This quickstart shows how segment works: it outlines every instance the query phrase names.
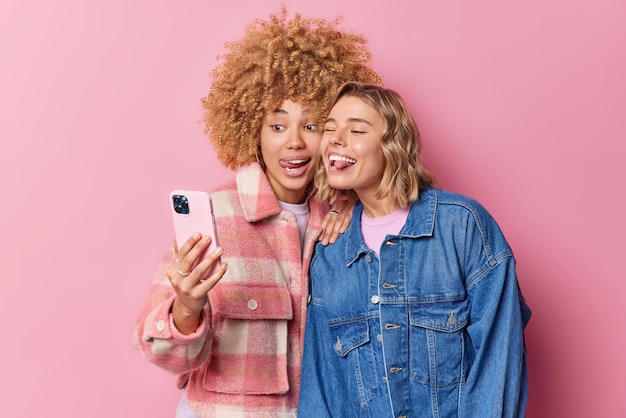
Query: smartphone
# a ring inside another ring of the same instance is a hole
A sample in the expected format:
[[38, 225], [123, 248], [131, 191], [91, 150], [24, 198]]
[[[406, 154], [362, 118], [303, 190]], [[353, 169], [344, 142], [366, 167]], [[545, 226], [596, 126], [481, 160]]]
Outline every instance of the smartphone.
[[[215, 250], [218, 245], [218, 240], [213, 213], [212, 203], [210, 195], [206, 192], [202, 191], [182, 190], [175, 190], [170, 193], [170, 206], [172, 215], [176, 241], [179, 248], [196, 232], [200, 232], [203, 235], [211, 235], [211, 243], [205, 252], [196, 263], [192, 266], [192, 268], [209, 254]], [[220, 259], [213, 264], [211, 269], [204, 275], [203, 279], [208, 277], [213, 274], [220, 264]]]

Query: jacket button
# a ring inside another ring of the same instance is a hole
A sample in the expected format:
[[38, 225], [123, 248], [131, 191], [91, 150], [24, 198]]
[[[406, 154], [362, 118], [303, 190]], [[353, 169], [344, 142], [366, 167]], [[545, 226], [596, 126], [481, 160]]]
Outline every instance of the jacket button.
[[257, 309], [258, 308], [258, 304], [256, 300], [252, 299], [250, 299], [247, 303], [247, 305], [248, 309], [253, 311]]
[[165, 322], [163, 320], [159, 320], [156, 325], [157, 331], [159, 332], [163, 332], [165, 328]]
[[374, 295], [370, 297], [372, 298], [370, 299], [373, 304], [378, 304], [380, 299], [378, 295]]
[[368, 262], [366, 263], [371, 263], [372, 261], [372, 259], [370, 255], [368, 253], [366, 256], [365, 254], [365, 260]]
[[454, 313], [450, 312], [447, 322], [449, 326], [453, 326], [456, 325], [457, 321], [455, 315], [454, 317]]

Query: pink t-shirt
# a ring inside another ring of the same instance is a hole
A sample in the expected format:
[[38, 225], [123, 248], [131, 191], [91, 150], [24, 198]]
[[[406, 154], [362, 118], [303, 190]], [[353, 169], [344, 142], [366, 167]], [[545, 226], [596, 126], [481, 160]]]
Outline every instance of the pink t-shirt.
[[403, 208], [381, 217], [372, 218], [368, 217], [363, 211], [361, 218], [361, 229], [366, 245], [371, 249], [375, 251], [378, 256], [380, 256], [380, 248], [385, 239], [388, 234], [398, 234], [404, 225], [409, 213], [409, 208]]

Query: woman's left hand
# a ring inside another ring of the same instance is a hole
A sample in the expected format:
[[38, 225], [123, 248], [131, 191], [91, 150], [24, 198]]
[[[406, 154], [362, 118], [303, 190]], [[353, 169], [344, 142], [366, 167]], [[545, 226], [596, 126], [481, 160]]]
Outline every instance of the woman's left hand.
[[349, 225], [351, 220], [354, 204], [347, 200], [341, 200], [333, 203], [329, 212], [324, 217], [321, 224], [322, 230], [319, 238], [323, 246], [334, 243], [341, 233], [345, 232]]

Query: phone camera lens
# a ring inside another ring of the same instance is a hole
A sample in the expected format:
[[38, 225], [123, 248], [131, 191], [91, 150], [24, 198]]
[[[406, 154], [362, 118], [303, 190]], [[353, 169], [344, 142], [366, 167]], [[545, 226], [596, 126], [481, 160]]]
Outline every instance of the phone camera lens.
[[172, 198], [174, 211], [179, 214], [183, 214], [184, 215], [189, 214], [189, 208], [188, 199], [183, 195], [174, 195]]

